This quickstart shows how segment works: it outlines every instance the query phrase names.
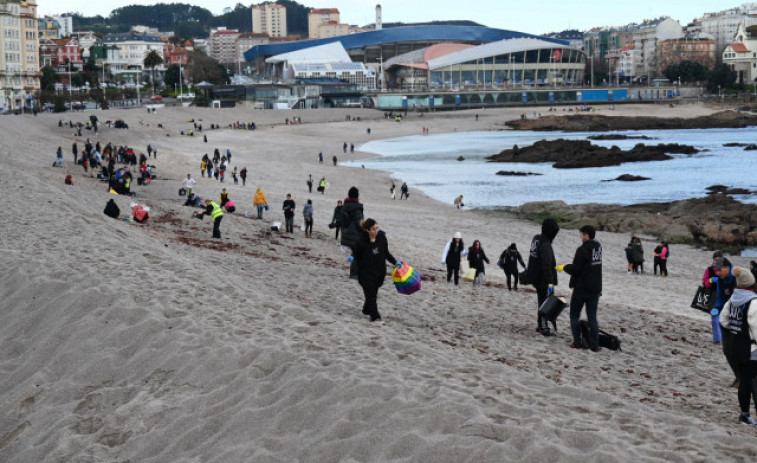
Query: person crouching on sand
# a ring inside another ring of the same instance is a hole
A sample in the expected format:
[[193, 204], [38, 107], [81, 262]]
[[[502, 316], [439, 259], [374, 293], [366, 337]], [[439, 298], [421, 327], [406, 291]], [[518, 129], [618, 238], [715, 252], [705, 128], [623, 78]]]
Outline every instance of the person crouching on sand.
[[362, 232], [360, 238], [352, 247], [352, 253], [348, 258], [349, 262], [357, 261], [358, 281], [363, 290], [365, 299], [362, 313], [369, 316], [372, 322], [381, 320], [377, 305], [377, 298], [378, 290], [383, 284], [387, 272], [385, 261], [396, 266], [402, 265], [389, 251], [387, 238], [374, 219], [369, 218], [361, 224]]

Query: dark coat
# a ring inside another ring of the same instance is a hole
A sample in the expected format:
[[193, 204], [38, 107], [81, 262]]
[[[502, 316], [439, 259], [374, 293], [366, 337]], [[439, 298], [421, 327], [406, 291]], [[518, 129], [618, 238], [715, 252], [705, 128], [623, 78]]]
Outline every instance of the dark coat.
[[282, 208], [284, 212], [285, 217], [294, 217], [294, 213], [296, 205], [295, 204], [294, 200], [288, 199], [283, 202], [283, 204]]
[[476, 275], [480, 274], [485, 272], [484, 262], [489, 263], [489, 261], [482, 247], [477, 251], [471, 246], [468, 251], [468, 260], [470, 267], [477, 270]]
[[453, 268], [459, 268], [461, 259], [461, 254], [464, 249], [464, 244], [462, 239], [457, 243], [453, 237], [449, 245], [449, 249], [445, 258], [445, 263], [449, 266]]
[[600, 293], [602, 290], [602, 248], [601, 244], [594, 240], [587, 240], [577, 249], [572, 263], [565, 266], [564, 271], [571, 275], [569, 285], [569, 287], [582, 292], [591, 293]]
[[542, 224], [542, 233], [535, 236], [532, 240], [529, 256], [527, 275], [529, 283], [538, 288], [544, 288], [551, 284], [556, 286], [558, 283], [556, 267], [556, 262], [552, 246], [552, 242], [559, 231], [559, 227], [555, 221], [548, 219]]
[[340, 241], [341, 245], [350, 247], [355, 245], [360, 239], [362, 232], [361, 224], [364, 218], [363, 211], [363, 204], [356, 199], [348, 198], [344, 202], [341, 217], [339, 223], [342, 230], [342, 236]]
[[388, 242], [383, 231], [379, 229], [375, 242], [371, 242], [367, 231], [363, 231], [353, 248], [353, 255], [357, 263], [359, 281], [369, 281], [382, 286], [387, 273], [385, 261], [393, 265], [398, 261], [393, 256], [388, 249]]
[[512, 252], [509, 248], [502, 252], [500, 257], [500, 261], [502, 262], [504, 271], [511, 274], [517, 273], [518, 270], [517, 263], [520, 262], [521, 266], [525, 267], [525, 264], [523, 260], [521, 255], [517, 249]]

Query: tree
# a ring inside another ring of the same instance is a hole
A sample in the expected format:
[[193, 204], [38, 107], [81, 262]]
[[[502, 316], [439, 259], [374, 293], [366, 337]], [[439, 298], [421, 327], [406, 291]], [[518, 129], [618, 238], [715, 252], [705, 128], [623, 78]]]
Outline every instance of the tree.
[[730, 68], [727, 64], [721, 64], [711, 71], [708, 76], [708, 83], [707, 88], [710, 93], [714, 93], [723, 90], [735, 87], [737, 77], [737, 73]]
[[706, 66], [696, 62], [688, 60], [684, 60], [679, 63], [668, 66], [662, 73], [672, 82], [677, 82], [680, 77], [682, 83], [700, 82], [706, 80], [710, 71]]
[[152, 77], [153, 95], [155, 91], [155, 67], [161, 65], [164, 61], [160, 55], [157, 50], [151, 50], [145, 55], [144, 62], [144, 66], [151, 69], [152, 73]]
[[218, 61], [210, 57], [202, 51], [196, 50], [189, 53], [188, 75], [189, 73], [194, 83], [198, 83], [204, 81], [214, 84], [222, 85], [228, 83], [228, 75], [225, 67], [221, 65]]
[[165, 73], [164, 78], [164, 82], [166, 86], [172, 88], [180, 83], [180, 68], [178, 64], [173, 64], [168, 67]]
[[40, 81], [41, 89], [48, 91], [53, 91], [55, 87], [55, 83], [59, 82], [61, 80], [53, 68], [46, 66], [41, 69], [41, 76]]

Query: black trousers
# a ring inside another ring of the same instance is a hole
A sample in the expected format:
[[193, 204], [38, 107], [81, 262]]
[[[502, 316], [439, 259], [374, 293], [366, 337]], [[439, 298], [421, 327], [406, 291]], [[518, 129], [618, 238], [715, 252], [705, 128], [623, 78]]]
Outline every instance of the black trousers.
[[293, 233], [293, 225], [294, 217], [285, 216], [285, 231], [291, 233]]
[[310, 220], [305, 220], [305, 234], [312, 234], [313, 225], [313, 221], [312, 219]]
[[736, 379], [739, 380], [740, 374], [738, 365], [727, 353], [731, 348], [732, 339], [732, 335], [729, 329], [720, 327], [722, 328], [722, 348], [731, 369]]
[[447, 264], [447, 283], [448, 281], [449, 283], [454, 275], [454, 284], [458, 286], [459, 280], [459, 268], [460, 270], [459, 264], [455, 265], [453, 265]]
[[381, 284], [377, 282], [366, 279], [360, 279], [359, 282], [363, 290], [365, 299], [363, 307], [362, 313], [371, 317], [371, 321], [381, 319], [377, 306], [377, 294]]
[[537, 326], [543, 329], [549, 329], [548, 321], [542, 315], [538, 313], [538, 310], [547, 298], [547, 294], [548, 286], [536, 286], [537, 302]]
[[513, 287], [517, 290], [518, 286], [518, 275], [517, 268], [515, 271], [511, 270], [505, 269], [505, 273], [506, 277], [508, 290], [511, 290], [511, 277], [513, 277], [514, 281]]
[[750, 404], [753, 399], [757, 407], [757, 361], [749, 361], [739, 364], [739, 369], [740, 383], [738, 391], [738, 399], [741, 412], [747, 414], [750, 412]]
[[220, 224], [223, 217], [224, 216], [220, 216], [214, 219], [213, 232], [213, 238], [217, 238], [220, 239], [221, 237], [220, 228]]
[[339, 238], [339, 234], [340, 230], [341, 227], [337, 225], [337, 226], [333, 228], [335, 228], [335, 239], [337, 239]]
[[661, 266], [661, 259], [658, 257], [654, 257], [654, 266], [653, 264], [654, 275], [657, 275], [658, 268]]
[[667, 259], [661, 259], [660, 262], [660, 274], [663, 275], [667, 276], [668, 275], [667, 266]]

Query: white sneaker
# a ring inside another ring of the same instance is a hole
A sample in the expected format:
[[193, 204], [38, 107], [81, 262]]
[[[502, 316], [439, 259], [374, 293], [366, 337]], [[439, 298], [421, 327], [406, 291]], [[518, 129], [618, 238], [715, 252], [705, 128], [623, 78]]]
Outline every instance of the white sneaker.
[[745, 415], [742, 413], [739, 418], [739, 422], [742, 424], [751, 425], [757, 425], [757, 420], [750, 415]]

